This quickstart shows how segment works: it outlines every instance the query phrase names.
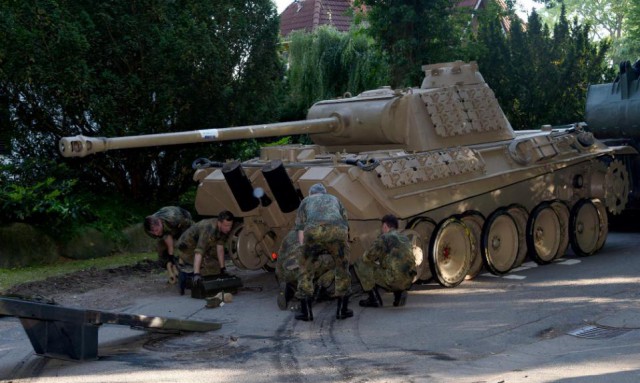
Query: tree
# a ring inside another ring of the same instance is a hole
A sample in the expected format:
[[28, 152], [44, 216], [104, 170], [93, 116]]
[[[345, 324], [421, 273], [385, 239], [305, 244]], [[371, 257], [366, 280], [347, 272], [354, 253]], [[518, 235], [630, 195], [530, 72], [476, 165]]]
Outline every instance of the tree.
[[[580, 0], [546, 0], [547, 7], [540, 12], [545, 21], [558, 22], [561, 16], [561, 9], [563, 5], [566, 9], [566, 17], [569, 19], [576, 17], [581, 24], [589, 24], [593, 27], [591, 31], [591, 38], [600, 39], [609, 36], [615, 39], [621, 38], [623, 34], [624, 19], [630, 14], [629, 7], [631, 0], [592, 0], [588, 1]], [[538, 0], [539, 3], [544, 1]]]
[[[528, 17], [526, 31], [518, 18], [513, 17], [512, 13], [499, 11], [497, 7], [489, 7], [479, 15], [479, 29], [475, 43], [471, 45], [469, 58], [477, 60], [487, 83], [491, 86], [513, 127], [517, 129], [527, 129], [536, 128], [543, 124], [555, 125], [582, 121], [588, 83], [602, 82], [606, 64], [605, 55], [609, 47], [606, 41], [594, 43], [589, 40], [589, 25], [581, 25], [576, 21], [570, 24], [563, 9], [559, 20], [553, 27], [553, 34], [535, 11]], [[511, 28], [508, 34], [503, 34], [499, 21], [506, 16], [511, 17]]]
[[637, 0], [593, 0], [589, 1], [577, 0], [536, 0], [537, 2], [546, 4], [546, 8], [540, 12], [545, 22], [552, 24], [559, 21], [562, 6], [566, 7], [566, 18], [571, 19], [576, 18], [581, 25], [591, 25], [589, 38], [597, 40], [603, 40], [607, 39], [611, 41], [611, 48], [609, 52], [609, 58], [615, 62], [622, 60], [627, 60], [629, 55], [635, 56], [640, 54], [640, 50], [637, 43], [637, 39], [630, 38], [627, 32], [629, 25], [627, 18], [633, 18], [637, 15], [633, 10], [632, 3]]
[[[27, 2], [2, 0], [0, 5], [0, 88], [0, 116], [9, 115], [12, 153], [17, 162], [28, 158], [57, 157], [57, 139], [67, 135], [116, 136], [171, 132], [256, 123], [277, 118], [278, 90], [282, 83], [283, 67], [278, 55], [278, 20], [274, 4], [269, 0], [223, 0], [214, 2], [203, 0], [153, 1], [37, 0]], [[205, 145], [121, 151], [67, 162], [85, 184], [96, 190], [113, 190], [144, 201], [158, 197], [173, 200], [189, 186], [191, 177], [190, 162], [198, 156], [222, 157], [236, 152], [231, 145]]]
[[347, 33], [338, 31], [332, 27], [321, 27], [310, 33], [299, 31], [294, 32], [290, 35], [289, 52], [289, 69], [288, 74], [289, 104], [295, 118], [303, 118], [307, 108], [319, 100], [341, 97], [347, 92], [354, 95], [368, 89], [373, 89], [387, 83], [386, 73], [388, 68], [382, 56], [375, 46], [371, 38], [366, 35], [362, 30], [354, 29]]
[[625, 30], [628, 32], [626, 37], [619, 46], [623, 47], [618, 52], [620, 58], [617, 62], [624, 60], [630, 60], [632, 61], [640, 58], [640, 0], [629, 0], [629, 12], [627, 17], [625, 20]]
[[461, 19], [453, 1], [446, 0], [359, 0], [356, 4], [367, 6], [366, 20], [369, 25], [367, 30], [378, 44], [389, 60], [391, 83], [392, 87], [411, 86], [419, 84], [423, 76], [421, 69], [422, 65], [459, 59], [456, 48], [459, 48], [463, 29], [468, 23], [469, 15]]

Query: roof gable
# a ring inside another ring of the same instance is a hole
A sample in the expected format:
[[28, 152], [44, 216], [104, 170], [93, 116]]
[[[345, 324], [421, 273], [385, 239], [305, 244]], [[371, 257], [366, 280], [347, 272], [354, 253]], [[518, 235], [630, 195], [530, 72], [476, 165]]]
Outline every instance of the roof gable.
[[352, 0], [296, 0], [287, 7], [280, 15], [280, 32], [282, 36], [286, 36], [294, 30], [304, 30], [308, 32], [312, 31], [322, 25], [331, 25], [340, 31], [348, 31], [353, 21], [349, 11], [352, 7]]

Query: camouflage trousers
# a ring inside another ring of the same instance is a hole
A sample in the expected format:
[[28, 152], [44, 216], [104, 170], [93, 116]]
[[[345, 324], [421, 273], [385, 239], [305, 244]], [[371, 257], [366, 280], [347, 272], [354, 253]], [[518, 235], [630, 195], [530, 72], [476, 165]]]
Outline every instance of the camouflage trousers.
[[[221, 269], [217, 258], [217, 254], [211, 254], [211, 252], [206, 252], [208, 253], [203, 254], [200, 271], [201, 276], [217, 275], [220, 274]], [[195, 248], [186, 248], [178, 250], [178, 257], [185, 263], [189, 265], [193, 265], [194, 263], [195, 254], [194, 252]]]
[[[315, 279], [315, 284], [320, 287], [329, 288], [332, 284], [334, 280], [334, 268], [335, 270], [333, 259], [329, 254], [321, 254], [319, 258], [317, 272], [320, 276]], [[283, 262], [282, 266], [276, 268], [276, 277], [279, 282], [283, 282], [297, 286], [300, 269], [297, 258], [291, 258]]]
[[408, 269], [383, 269], [380, 265], [370, 262], [363, 261], [362, 259], [358, 259], [354, 264], [354, 268], [356, 273], [364, 291], [370, 291], [377, 285], [389, 291], [401, 291], [408, 290], [412, 284], [416, 272]]
[[167, 266], [166, 265], [170, 260], [169, 258], [167, 245], [163, 239], [161, 239], [157, 242], [158, 262], [158, 266], [163, 269]]
[[[349, 272], [349, 261], [346, 249], [348, 236], [347, 230], [339, 227], [329, 226], [320, 226], [309, 230], [305, 230], [304, 236], [305, 240], [299, 259], [300, 270], [298, 276], [298, 286], [296, 295], [299, 299], [303, 299], [312, 297], [314, 293], [314, 281], [325, 277], [325, 282], [333, 280], [335, 284], [334, 296], [339, 297], [347, 295], [350, 291], [351, 280]], [[335, 269], [327, 271], [326, 268], [323, 270], [322, 254], [327, 254], [332, 257]]]

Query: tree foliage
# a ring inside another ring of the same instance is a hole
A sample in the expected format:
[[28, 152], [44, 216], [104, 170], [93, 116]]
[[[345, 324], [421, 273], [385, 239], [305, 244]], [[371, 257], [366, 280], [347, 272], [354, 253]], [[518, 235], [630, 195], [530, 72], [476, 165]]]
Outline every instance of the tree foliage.
[[540, 3], [545, 3], [546, 7], [539, 12], [545, 23], [552, 24], [559, 22], [563, 5], [566, 10], [566, 17], [570, 20], [576, 18], [581, 25], [591, 25], [590, 34], [590, 39], [601, 40], [607, 39], [611, 41], [611, 48], [607, 56], [613, 61], [617, 62], [630, 59], [630, 56], [636, 56], [640, 54], [640, 43], [629, 34], [634, 22], [627, 19], [637, 19], [637, 15], [632, 4], [638, 0], [593, 0], [589, 1], [577, 0], [536, 0]]
[[355, 95], [365, 90], [375, 88], [386, 83], [387, 67], [382, 56], [374, 45], [372, 39], [361, 31], [355, 29], [347, 33], [340, 32], [332, 27], [321, 27], [310, 33], [299, 31], [293, 32], [289, 37], [289, 69], [288, 73], [289, 105], [290, 110], [295, 111], [294, 118], [304, 118], [303, 112], [315, 102], [320, 100], [341, 97], [348, 92]]
[[[493, 5], [479, 15], [479, 30], [474, 43], [469, 46], [470, 58], [478, 61], [485, 80], [494, 90], [502, 107], [514, 128], [519, 129], [536, 128], [543, 124], [560, 124], [578, 122], [583, 120], [587, 88], [590, 83], [598, 83], [607, 79], [602, 76], [606, 71], [606, 60], [605, 55], [609, 47], [606, 41], [595, 43], [589, 39], [590, 25], [580, 25], [577, 21], [570, 23], [563, 10], [552, 32], [535, 11], [528, 18], [526, 29], [519, 20], [510, 11], [503, 12]], [[511, 23], [510, 34], [502, 33], [500, 22], [505, 17], [510, 17]]]
[[[57, 158], [57, 141], [60, 137], [78, 134], [94, 136], [116, 136], [171, 132], [256, 123], [277, 118], [278, 99], [274, 97], [282, 83], [283, 67], [278, 55], [278, 20], [274, 4], [269, 0], [193, 0], [159, 1], [36, 0], [30, 1], [0, 0], [0, 99], [0, 117], [3, 129], [10, 132], [14, 161], [52, 157]], [[66, 162], [83, 184], [95, 189], [116, 191], [140, 200], [174, 199], [189, 186], [191, 176], [190, 161], [199, 156], [226, 156], [236, 152], [239, 144], [224, 145], [220, 144], [118, 151]]]
[[628, 34], [621, 45], [622, 49], [618, 52], [620, 59], [616, 61], [629, 60], [633, 61], [640, 58], [640, 0], [629, 0], [629, 12], [625, 21], [625, 29]]
[[460, 47], [460, 40], [463, 29], [468, 23], [470, 17], [460, 17], [459, 9], [455, 7], [455, 2], [448, 0], [358, 0], [356, 4], [366, 5], [368, 9], [366, 16], [369, 26], [367, 30], [378, 44], [389, 60], [390, 66], [391, 85], [395, 87], [414, 86], [420, 83], [423, 76], [421, 66], [426, 64], [451, 61], [459, 58], [456, 48]]

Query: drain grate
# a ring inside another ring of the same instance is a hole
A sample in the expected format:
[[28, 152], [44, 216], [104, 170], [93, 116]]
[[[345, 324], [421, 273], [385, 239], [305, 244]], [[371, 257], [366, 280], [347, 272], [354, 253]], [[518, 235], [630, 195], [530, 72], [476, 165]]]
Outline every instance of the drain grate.
[[597, 325], [588, 325], [572, 331], [568, 332], [567, 334], [577, 337], [589, 339], [607, 339], [615, 337], [626, 333], [632, 330], [627, 328], [620, 328]]

